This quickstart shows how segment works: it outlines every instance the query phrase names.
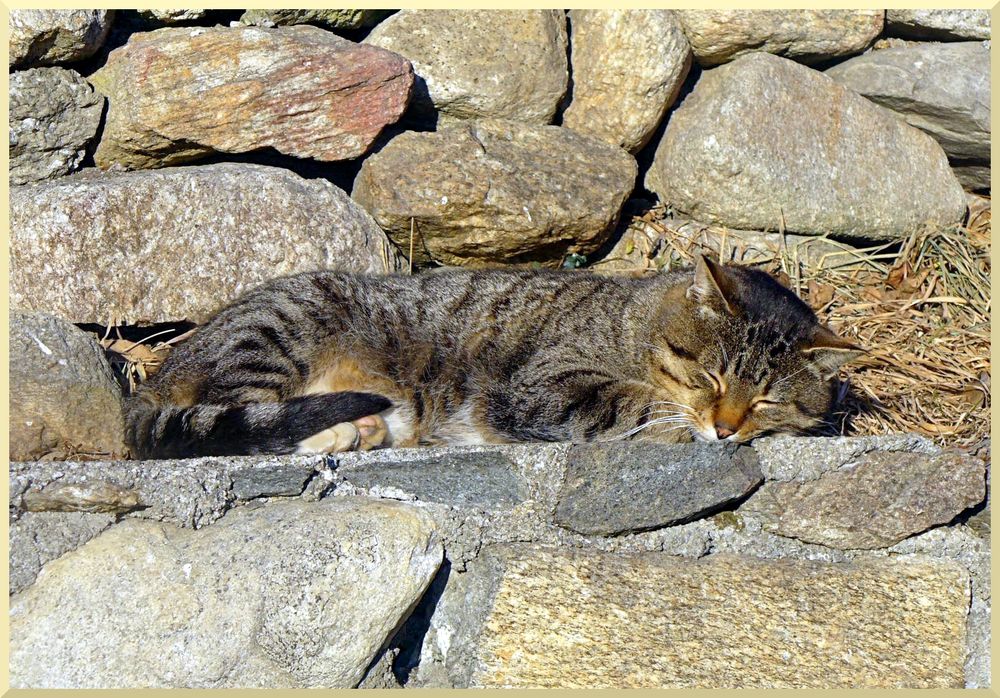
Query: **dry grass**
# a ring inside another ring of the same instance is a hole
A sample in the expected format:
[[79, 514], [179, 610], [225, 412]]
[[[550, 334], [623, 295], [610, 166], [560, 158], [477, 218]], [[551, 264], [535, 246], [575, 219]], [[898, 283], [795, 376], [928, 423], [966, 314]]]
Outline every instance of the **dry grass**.
[[[733, 230], [677, 223], [657, 208], [635, 218], [620, 246], [622, 266], [615, 271], [639, 274], [690, 264], [698, 252], [719, 250], [726, 260], [748, 262], [777, 274], [819, 313], [821, 319], [871, 351], [865, 358], [846, 368], [841, 403], [831, 432], [847, 434], [920, 433], [949, 446], [970, 446], [989, 436], [990, 362], [990, 200], [980, 199], [963, 227], [922, 230], [901, 244], [857, 249], [824, 239], [804, 240], [778, 234], [776, 244], [755, 243], [750, 250]], [[105, 337], [103, 343], [121, 365], [131, 387], [156, 371], [173, 344], [186, 338], [186, 334], [161, 343], [129, 341]]]
[[831, 432], [843, 434], [877, 434], [913, 431], [948, 445], [968, 447], [989, 436], [990, 362], [990, 200], [979, 199], [962, 227], [925, 229], [898, 244], [857, 249], [823, 238], [787, 243], [784, 234], [774, 234], [771, 247], [759, 240], [744, 246], [738, 232], [671, 219], [663, 209], [654, 209], [635, 219], [616, 251], [619, 274], [623, 263], [640, 273], [689, 265], [699, 252], [719, 253], [725, 260], [749, 263], [776, 274], [815, 309], [823, 320], [870, 351], [866, 357], [846, 368], [841, 402]]

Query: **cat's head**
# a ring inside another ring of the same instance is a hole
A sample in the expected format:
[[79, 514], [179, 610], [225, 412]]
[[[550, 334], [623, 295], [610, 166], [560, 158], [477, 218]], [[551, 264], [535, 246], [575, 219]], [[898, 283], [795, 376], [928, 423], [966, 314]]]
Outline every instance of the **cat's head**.
[[670, 319], [654, 335], [654, 378], [670, 390], [672, 404], [657, 405], [648, 419], [660, 419], [672, 428], [689, 429], [696, 439], [744, 441], [767, 433], [802, 433], [820, 424], [829, 413], [833, 398], [832, 381], [841, 365], [865, 352], [820, 323], [810, 307], [765, 272], [743, 267], [723, 266], [703, 256], [698, 260], [693, 279], [670, 311]]

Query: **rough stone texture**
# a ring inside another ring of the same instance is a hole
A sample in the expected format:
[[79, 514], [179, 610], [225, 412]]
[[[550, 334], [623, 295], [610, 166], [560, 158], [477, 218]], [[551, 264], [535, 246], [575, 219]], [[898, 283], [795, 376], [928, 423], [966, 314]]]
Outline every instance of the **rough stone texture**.
[[373, 27], [393, 11], [389, 10], [315, 9], [311, 10], [265, 9], [249, 9], [241, 16], [239, 21], [244, 24], [269, 27], [286, 25], [307, 24], [317, 24], [336, 29], [359, 29]]
[[624, 688], [629, 687], [758, 687], [960, 687], [963, 683], [965, 618], [969, 599], [969, 574], [956, 563], [933, 561], [860, 561], [840, 565], [792, 560], [775, 561], [719, 555], [691, 561], [660, 554], [629, 556], [512, 546], [485, 554], [465, 576], [478, 576], [456, 585], [450, 604], [462, 606], [464, 622], [441, 648], [448, 654], [453, 685], [496, 687]]
[[759, 459], [760, 467], [767, 481], [805, 482], [819, 479], [825, 473], [844, 468], [874, 452], [903, 452], [934, 456], [941, 453], [941, 449], [925, 437], [915, 434], [892, 434], [879, 436], [841, 437], [800, 437], [783, 435], [754, 439], [753, 447]]
[[762, 51], [783, 56], [806, 63], [859, 53], [872, 43], [883, 30], [884, 10], [787, 10], [679, 10], [675, 11], [699, 63], [708, 66], [724, 63], [750, 52]]
[[985, 465], [980, 459], [945, 453], [934, 456], [922, 456], [917, 453], [873, 453], [809, 482], [770, 483], [759, 490], [743, 508], [746, 513], [764, 518], [764, 529], [778, 534], [841, 549], [887, 547], [917, 533], [952, 520], [964, 510], [981, 502], [985, 496]]
[[82, 545], [115, 523], [116, 515], [75, 512], [56, 513], [52, 512], [40, 513], [25, 512], [9, 524], [9, 592], [14, 594], [28, 587], [34, 582], [43, 565]]
[[233, 494], [237, 499], [248, 500], [260, 497], [289, 496], [301, 495], [314, 470], [309, 462], [301, 464], [287, 465], [278, 465], [268, 468], [247, 468], [233, 473]]
[[406, 109], [414, 79], [411, 64], [399, 56], [372, 46], [358, 45], [317, 27], [299, 26], [268, 29], [254, 27], [170, 28], [132, 34], [126, 45], [110, 53], [106, 65], [91, 76], [92, 83], [110, 99], [106, 125], [94, 161], [104, 169], [116, 163], [130, 169], [156, 167], [189, 161], [213, 152], [241, 153], [268, 148], [287, 155], [329, 162], [354, 158], [366, 153], [384, 127], [397, 121]]
[[745, 496], [763, 481], [754, 450], [732, 444], [685, 444], [667, 445], [640, 443], [624, 443], [613, 445], [577, 445], [568, 454], [569, 465], [555, 513], [556, 523], [582, 534], [612, 535], [666, 526], [690, 520]]
[[61, 68], [40, 68], [15, 72], [10, 75], [9, 130], [10, 184], [22, 184], [68, 174], [80, 167], [88, 147], [97, 134], [103, 108], [104, 101], [83, 78], [73, 71]]
[[672, 12], [668, 10], [572, 10], [570, 14], [573, 83], [572, 100], [563, 115], [562, 125], [592, 135], [636, 153], [649, 141], [668, 108], [673, 104], [690, 69], [692, 57], [690, 47]]
[[412, 115], [421, 120], [499, 118], [539, 124], [551, 123], [568, 86], [567, 37], [564, 12], [560, 10], [402, 10], [379, 24], [363, 42], [399, 53], [412, 62], [418, 78], [411, 109]]
[[116, 514], [125, 513], [142, 507], [138, 490], [127, 489], [97, 479], [82, 483], [69, 483], [57, 482], [41, 490], [29, 490], [24, 492], [21, 501], [25, 510], [32, 512], [71, 512], [112, 513]]
[[991, 166], [979, 164], [965, 164], [958, 161], [952, 161], [952, 167], [953, 171], [958, 180], [966, 189], [974, 191], [991, 189]]
[[511, 507], [527, 499], [527, 485], [512, 461], [501, 453], [486, 453], [448, 454], [424, 460], [402, 458], [395, 462], [383, 459], [377, 462], [366, 462], [338, 467], [337, 473], [351, 484], [371, 491], [379, 488], [384, 492], [397, 492], [421, 501], [439, 502], [457, 506], [493, 509]]
[[990, 11], [986, 9], [891, 9], [886, 11], [886, 32], [892, 35], [912, 38], [937, 40], [990, 39]]
[[[262, 457], [212, 457], [189, 459], [142, 461], [86, 462], [15, 462], [10, 465], [10, 506], [13, 514], [18, 515], [28, 510], [31, 499], [57, 488], [75, 487], [81, 492], [101, 486], [138, 494], [139, 508], [130, 515], [169, 523], [176, 526], [198, 528], [216, 521], [236, 503], [260, 497], [292, 496], [302, 494], [309, 476], [326, 465], [323, 456], [266, 456]], [[63, 511], [81, 508], [68, 506]]]
[[954, 560], [965, 567], [969, 572], [971, 579], [972, 598], [967, 621], [965, 688], [990, 688], [991, 642], [990, 618], [991, 614], [991, 562], [990, 541], [980, 539], [966, 526], [952, 526], [932, 530], [920, 535], [903, 541], [889, 549], [888, 553], [903, 559], [917, 559], [927, 556], [938, 559]]
[[161, 22], [167, 25], [197, 20], [204, 18], [206, 11], [196, 9], [162, 10], [147, 9], [145, 10], [138, 10], [137, 13], [141, 18]]
[[352, 687], [358, 684], [372, 660], [422, 594], [441, 562], [442, 552], [431, 521], [419, 511], [399, 503], [342, 499], [310, 504], [290, 502], [234, 511], [208, 530], [193, 532], [145, 521], [126, 521], [45, 567], [34, 585], [11, 599], [10, 675], [12, 687]]
[[672, 115], [645, 180], [646, 186], [663, 200], [694, 219], [749, 230], [772, 230], [876, 240], [897, 240], [929, 223], [957, 224], [965, 214], [965, 196], [940, 146], [930, 137], [819, 72], [767, 53], [754, 53], [704, 73], [691, 94]]
[[321, 179], [306, 180], [281, 168], [241, 164], [219, 164], [130, 173], [82, 174], [52, 182], [14, 188], [11, 194], [11, 302], [14, 307], [46, 310], [78, 322], [107, 323], [111, 317], [128, 324], [183, 320], [203, 321], [215, 308], [257, 284], [283, 274], [329, 267], [370, 274], [399, 270], [399, 257], [375, 222], [339, 189]]
[[20, 68], [81, 60], [94, 54], [103, 43], [109, 31], [114, 15], [113, 10], [14, 9], [9, 12], [9, 66]]
[[989, 188], [990, 140], [990, 50], [980, 42], [961, 42], [946, 44], [929, 43], [877, 51], [853, 58], [826, 71], [827, 75], [845, 86], [902, 116], [907, 123], [928, 133], [941, 145], [951, 161], [965, 168], [977, 165], [986, 170], [986, 178], [973, 183], [973, 188]]
[[121, 407], [121, 391], [99, 345], [93, 336], [58, 318], [42, 314], [27, 314], [12, 309], [9, 319], [10, 356], [9, 371], [10, 388], [9, 457], [13, 460], [29, 460], [43, 457], [60, 459], [82, 454], [99, 455], [114, 458], [126, 453]]
[[570, 130], [551, 126], [535, 126], [509, 121], [489, 120], [449, 126], [434, 133], [403, 132], [378, 153], [366, 159], [355, 181], [352, 197], [369, 211], [396, 244], [408, 254], [413, 219], [415, 261], [433, 260], [448, 265], [518, 264], [536, 261], [556, 267], [567, 253], [590, 254], [612, 233], [624, 201], [633, 188], [638, 168], [633, 158], [620, 148]]

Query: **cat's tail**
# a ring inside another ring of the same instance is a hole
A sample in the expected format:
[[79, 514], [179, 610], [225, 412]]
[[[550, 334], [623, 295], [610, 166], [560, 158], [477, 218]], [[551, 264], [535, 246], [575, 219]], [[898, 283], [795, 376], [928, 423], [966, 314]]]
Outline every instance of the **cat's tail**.
[[338, 423], [351, 421], [389, 409], [392, 404], [388, 398], [375, 394], [356, 392], [325, 393], [298, 397], [282, 402], [249, 404], [237, 407], [202, 404], [185, 407], [159, 401], [154, 393], [141, 391], [129, 398], [125, 410], [125, 430], [126, 442], [134, 458], [147, 459], [181, 458], [218, 455], [293, 454], [301, 441]]

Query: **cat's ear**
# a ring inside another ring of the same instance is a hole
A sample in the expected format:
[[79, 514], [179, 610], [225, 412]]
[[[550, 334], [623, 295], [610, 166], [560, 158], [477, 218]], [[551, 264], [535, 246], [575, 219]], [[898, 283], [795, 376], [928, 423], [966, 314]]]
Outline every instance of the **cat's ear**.
[[732, 300], [734, 296], [734, 281], [726, 270], [724, 266], [715, 262], [705, 255], [699, 255], [696, 259], [694, 280], [687, 291], [687, 297], [703, 305], [717, 305], [734, 315], [734, 307]]
[[841, 366], [867, 353], [865, 349], [838, 335], [834, 331], [823, 325], [820, 325], [809, 344], [802, 352], [819, 367], [825, 378], [831, 378]]

